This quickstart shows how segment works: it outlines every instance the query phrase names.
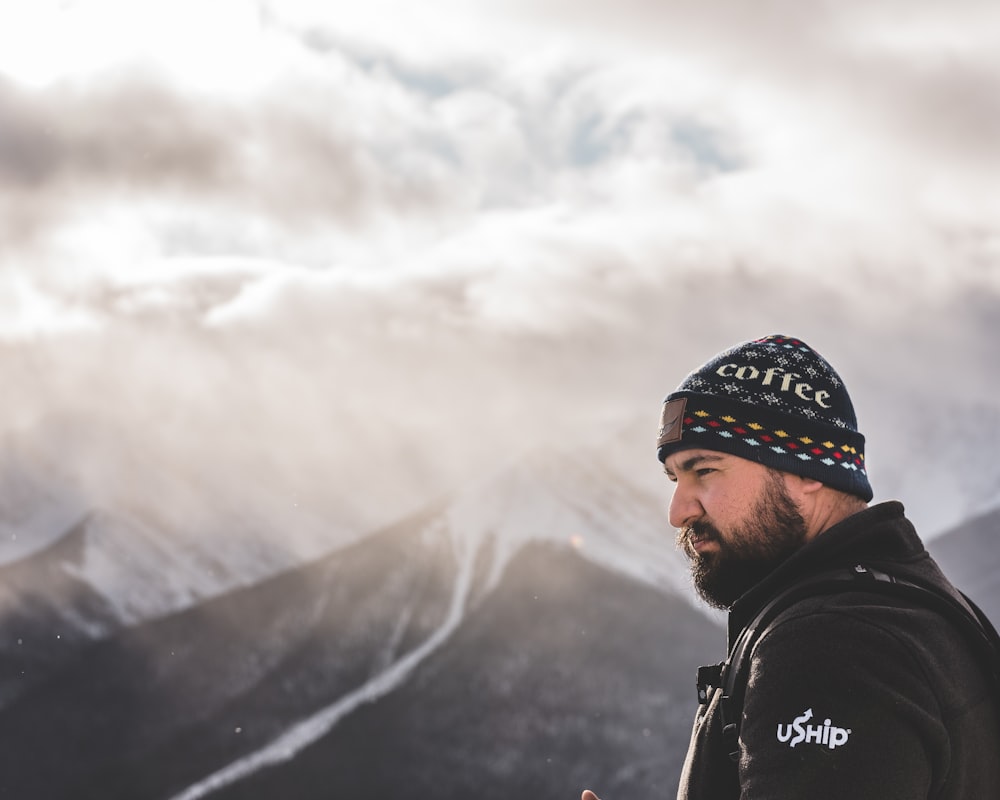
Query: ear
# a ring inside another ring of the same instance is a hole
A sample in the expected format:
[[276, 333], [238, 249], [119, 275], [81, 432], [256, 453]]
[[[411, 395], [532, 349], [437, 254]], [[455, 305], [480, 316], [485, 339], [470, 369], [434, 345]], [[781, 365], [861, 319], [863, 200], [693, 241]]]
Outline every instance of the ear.
[[783, 473], [786, 488], [792, 497], [796, 499], [813, 496], [813, 497], [825, 487], [825, 484], [815, 479], [797, 475], [790, 473]]

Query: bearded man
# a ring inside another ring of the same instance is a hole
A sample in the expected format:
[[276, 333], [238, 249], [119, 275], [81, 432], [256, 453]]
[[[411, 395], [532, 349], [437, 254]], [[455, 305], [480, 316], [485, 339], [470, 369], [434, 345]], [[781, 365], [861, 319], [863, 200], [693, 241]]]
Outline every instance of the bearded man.
[[[847, 590], [806, 596], [783, 609], [763, 627], [751, 650], [739, 723], [726, 732], [720, 681], [704, 682], [677, 797], [681, 800], [925, 800], [1000, 798], [1000, 731], [993, 680], [964, 632], [937, 609], [858, 585]], [[898, 501], [869, 506], [873, 496], [854, 408], [841, 378], [824, 358], [798, 338], [775, 335], [733, 346], [690, 374], [664, 402], [657, 456], [675, 486], [668, 517], [691, 564], [695, 588], [708, 603], [727, 610], [731, 645], [767, 605], [793, 585], [835, 568], [867, 570], [932, 589], [959, 604], [966, 602], [931, 559]], [[588, 790], [582, 800], [597, 800]]]

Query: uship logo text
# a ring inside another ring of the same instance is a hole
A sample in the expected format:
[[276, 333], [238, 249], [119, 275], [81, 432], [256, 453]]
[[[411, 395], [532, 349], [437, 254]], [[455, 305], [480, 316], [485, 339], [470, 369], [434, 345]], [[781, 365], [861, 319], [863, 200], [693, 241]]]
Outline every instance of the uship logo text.
[[788, 743], [792, 748], [801, 743], [812, 743], [826, 746], [831, 750], [846, 743], [852, 731], [832, 725], [830, 719], [826, 719], [822, 725], [807, 725], [806, 723], [813, 718], [813, 710], [810, 708], [801, 715], [795, 718], [791, 724], [777, 724], [777, 738], [779, 742]]

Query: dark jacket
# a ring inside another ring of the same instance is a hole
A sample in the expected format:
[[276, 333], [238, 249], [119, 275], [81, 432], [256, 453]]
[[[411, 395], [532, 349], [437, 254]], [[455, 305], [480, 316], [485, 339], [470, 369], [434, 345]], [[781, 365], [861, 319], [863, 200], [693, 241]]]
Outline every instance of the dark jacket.
[[[739, 764], [732, 763], [722, 743], [718, 688], [698, 711], [678, 793], [679, 800], [925, 800], [981, 800], [1000, 798], [1000, 725], [989, 682], [961, 632], [937, 612], [898, 599], [853, 591], [807, 598], [782, 612], [765, 630], [753, 651], [741, 730]], [[905, 517], [900, 503], [888, 502], [861, 511], [816, 537], [733, 605], [728, 621], [731, 643], [769, 599], [804, 576], [860, 562], [903, 578], [933, 583], [955, 593]]]

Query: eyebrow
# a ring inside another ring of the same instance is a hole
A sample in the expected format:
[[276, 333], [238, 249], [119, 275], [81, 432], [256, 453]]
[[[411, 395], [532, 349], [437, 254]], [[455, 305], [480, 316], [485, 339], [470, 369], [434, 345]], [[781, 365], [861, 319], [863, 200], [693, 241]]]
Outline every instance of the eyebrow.
[[[678, 466], [677, 472], [688, 472], [694, 470], [700, 464], [707, 462], [715, 462], [724, 460], [724, 456], [711, 454], [702, 454], [692, 456], [682, 461]], [[664, 471], [669, 475], [674, 473], [671, 470], [664, 465]]]

